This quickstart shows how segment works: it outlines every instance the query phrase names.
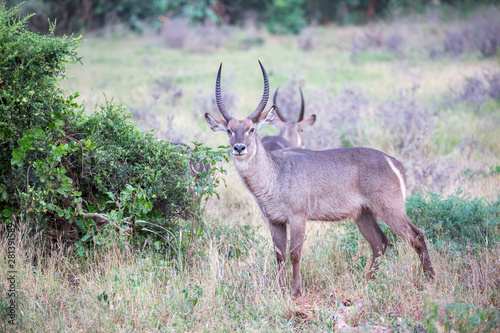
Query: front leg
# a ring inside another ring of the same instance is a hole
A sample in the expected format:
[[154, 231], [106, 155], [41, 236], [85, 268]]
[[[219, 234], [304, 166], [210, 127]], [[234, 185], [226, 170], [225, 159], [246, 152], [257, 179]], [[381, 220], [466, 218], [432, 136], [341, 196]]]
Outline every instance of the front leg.
[[278, 269], [279, 282], [280, 288], [285, 289], [285, 265], [287, 242], [287, 229], [286, 224], [275, 224], [270, 221], [268, 221], [270, 229], [277, 261]]
[[302, 288], [300, 268], [300, 263], [302, 252], [303, 243], [305, 238], [306, 221], [305, 217], [294, 217], [289, 220], [290, 228], [290, 235], [291, 239], [290, 244], [290, 258], [292, 263], [293, 269], [292, 290], [292, 294], [295, 298], [302, 294]]

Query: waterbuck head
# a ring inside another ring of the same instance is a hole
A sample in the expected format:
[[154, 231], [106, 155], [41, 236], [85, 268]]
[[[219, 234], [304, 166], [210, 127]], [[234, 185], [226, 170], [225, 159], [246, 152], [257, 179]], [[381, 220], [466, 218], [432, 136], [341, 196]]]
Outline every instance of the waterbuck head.
[[305, 128], [313, 125], [316, 119], [316, 115], [312, 115], [304, 119], [304, 99], [303, 94], [301, 89], [299, 88], [301, 99], [301, 106], [299, 118], [297, 122], [289, 121], [285, 118], [280, 109], [278, 105], [277, 100], [278, 88], [275, 92], [273, 99], [273, 104], [275, 105], [277, 117], [274, 117], [273, 124], [277, 126], [280, 130], [279, 136], [282, 137], [289, 142], [291, 147], [304, 147], [302, 133]]
[[273, 106], [270, 110], [263, 112], [269, 98], [269, 83], [267, 74], [263, 66], [259, 61], [260, 66], [264, 77], [264, 92], [261, 101], [255, 110], [245, 119], [239, 120], [231, 116], [224, 105], [221, 95], [221, 89], [220, 85], [222, 64], [220, 65], [217, 76], [216, 85], [216, 101], [219, 109], [224, 119], [216, 118], [207, 113], [205, 115], [206, 121], [213, 131], [224, 131], [228, 133], [233, 155], [237, 161], [242, 161], [251, 158], [255, 153], [257, 144], [260, 144], [260, 139], [257, 134], [257, 131], [260, 126], [271, 124], [274, 117], [275, 108]]

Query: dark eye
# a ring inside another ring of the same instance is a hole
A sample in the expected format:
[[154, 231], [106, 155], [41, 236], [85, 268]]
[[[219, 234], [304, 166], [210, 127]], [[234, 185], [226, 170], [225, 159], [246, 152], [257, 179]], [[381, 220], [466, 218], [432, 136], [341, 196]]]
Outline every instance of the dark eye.
[[227, 132], [230, 136], [232, 133], [233, 132], [229, 129], [227, 129]]
[[250, 134], [254, 133], [255, 129], [256, 128], [251, 128], [249, 131]]

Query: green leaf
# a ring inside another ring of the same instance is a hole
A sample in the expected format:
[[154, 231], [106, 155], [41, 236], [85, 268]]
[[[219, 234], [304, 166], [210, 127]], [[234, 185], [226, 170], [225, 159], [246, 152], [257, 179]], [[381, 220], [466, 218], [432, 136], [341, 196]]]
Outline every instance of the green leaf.
[[25, 158], [25, 153], [21, 148], [17, 148], [13, 150], [12, 155], [11, 163], [12, 165], [16, 165], [20, 167], [22, 166]]
[[37, 126], [33, 131], [33, 135], [35, 139], [41, 139], [45, 137], [45, 133], [42, 129], [41, 126]]

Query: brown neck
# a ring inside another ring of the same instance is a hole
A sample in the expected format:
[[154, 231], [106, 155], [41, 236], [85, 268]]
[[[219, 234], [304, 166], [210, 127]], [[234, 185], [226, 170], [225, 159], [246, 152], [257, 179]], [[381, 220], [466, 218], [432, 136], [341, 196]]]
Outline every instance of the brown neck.
[[278, 167], [271, 155], [272, 153], [266, 150], [262, 144], [260, 137], [256, 136], [254, 143], [253, 155], [249, 156], [243, 161], [235, 160], [236, 169], [237, 169], [240, 176], [245, 185], [257, 199], [260, 202], [270, 191], [273, 186], [268, 186], [275, 183], [273, 180], [278, 177], [277, 176]]

